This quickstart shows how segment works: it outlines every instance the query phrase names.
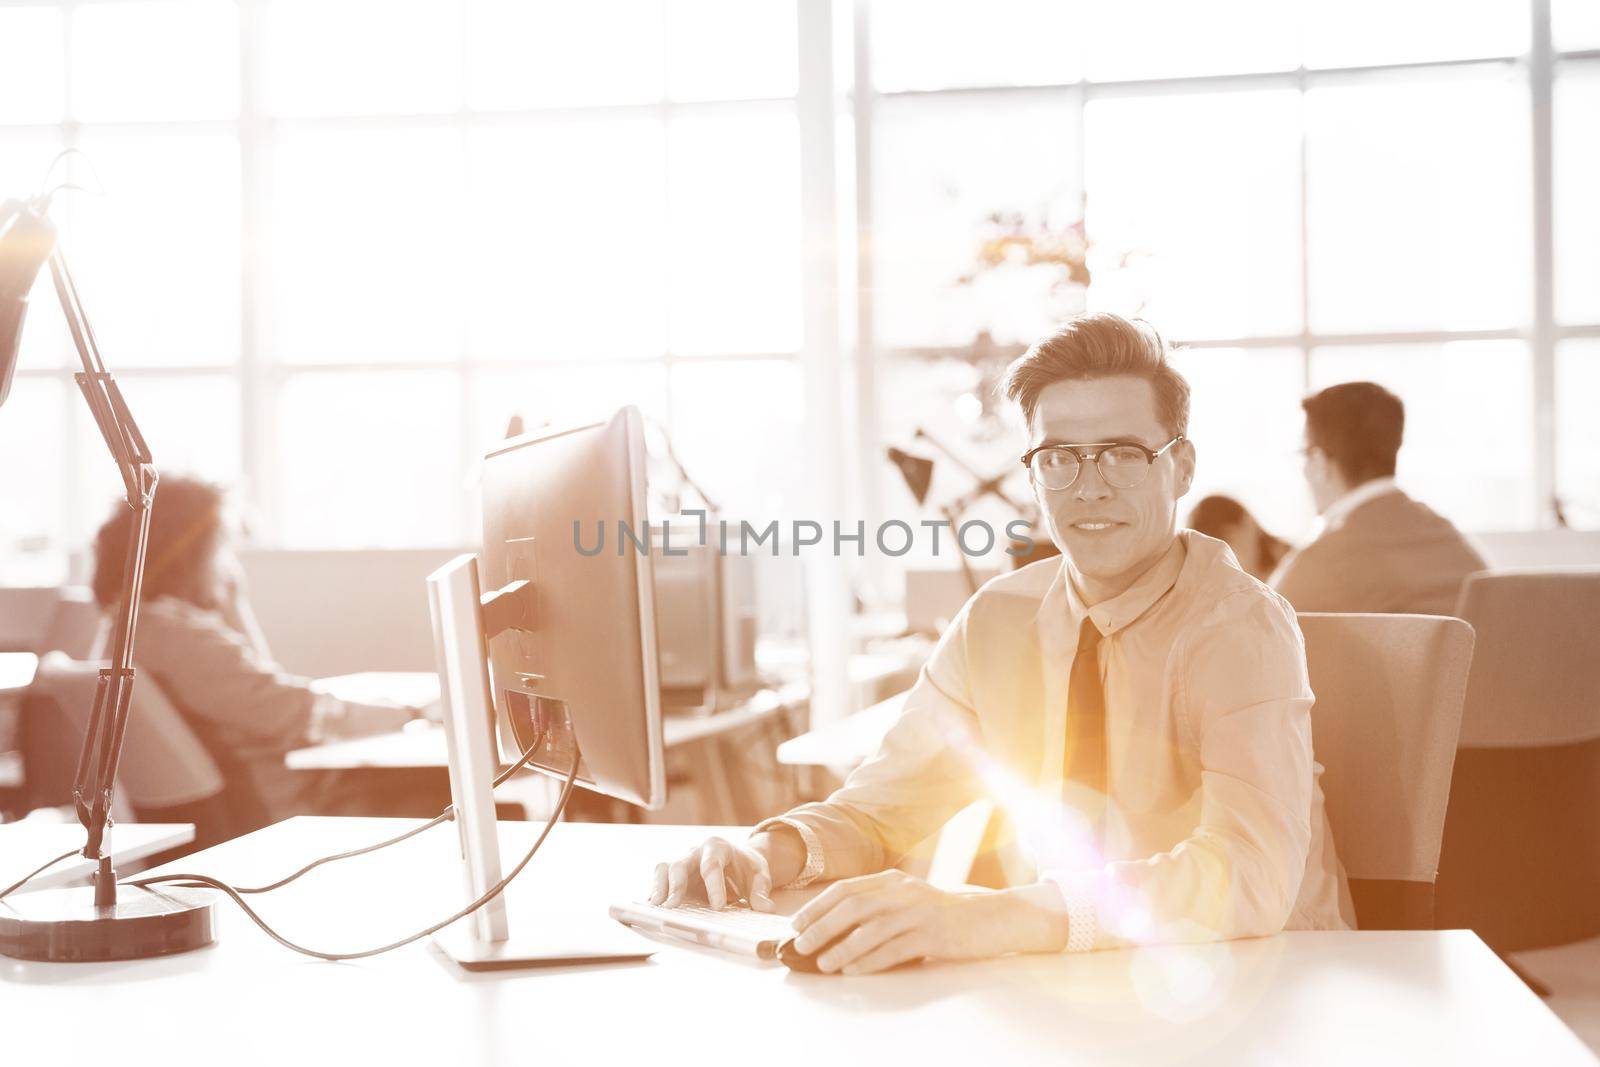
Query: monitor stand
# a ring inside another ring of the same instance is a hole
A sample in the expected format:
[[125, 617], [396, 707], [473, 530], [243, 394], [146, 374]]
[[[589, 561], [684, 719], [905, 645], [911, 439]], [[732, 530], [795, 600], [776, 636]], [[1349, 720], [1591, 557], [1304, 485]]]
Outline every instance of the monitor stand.
[[[441, 567], [427, 578], [447, 742], [451, 793], [460, 838], [468, 901], [478, 899], [503, 878], [492, 787], [497, 765], [494, 710], [490, 696], [482, 602], [476, 556], [466, 553]], [[546, 924], [549, 929], [511, 935], [503, 893], [433, 937], [436, 946], [467, 970], [485, 970], [643, 959], [653, 954], [649, 942], [599, 912], [593, 924]]]

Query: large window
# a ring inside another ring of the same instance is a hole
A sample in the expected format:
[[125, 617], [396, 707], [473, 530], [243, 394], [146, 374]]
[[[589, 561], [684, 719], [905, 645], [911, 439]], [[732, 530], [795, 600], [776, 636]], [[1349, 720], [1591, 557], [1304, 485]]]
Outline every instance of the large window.
[[[796, 0], [629, 0], [536, 4], [510, 0], [0, 0], [0, 194], [32, 192], [61, 148], [80, 148], [54, 174], [92, 189], [59, 193], [54, 214], [99, 338], [162, 467], [240, 483], [263, 541], [295, 547], [463, 542], [472, 538], [476, 459], [518, 415], [526, 425], [631, 401], [671, 432], [694, 475], [731, 512], [778, 517], [801, 500], [807, 318], [803, 265], [822, 229], [802, 212], [804, 178], [820, 165], [803, 145], [801, 101], [832, 92], [829, 76], [868, 74], [840, 103], [838, 249], [859, 268], [855, 380], [839, 382], [861, 417], [836, 431], [851, 439], [867, 519], [912, 511], [881, 450], [924, 425], [984, 469], [1014, 464], [1017, 431], [985, 424], [981, 372], [958, 358], [983, 329], [1004, 352], [1039, 335], [1058, 311], [1028, 274], [961, 285], [988, 216], [1016, 212], [1060, 226], [1084, 219], [1095, 277], [1087, 305], [1140, 311], [1191, 348], [1180, 358], [1195, 387], [1193, 430], [1202, 455], [1198, 492], [1234, 492], [1283, 534], [1305, 534], [1311, 513], [1298, 479], [1299, 399], [1308, 388], [1366, 376], [1400, 391], [1412, 413], [1402, 475], [1418, 494], [1468, 527], [1516, 528], [1549, 522], [1555, 496], [1573, 524], [1600, 525], [1600, 478], [1587, 402], [1600, 378], [1599, 23], [1589, 0], [1231, 0], [835, 1], [839, 48], [830, 60], [800, 46]], [[73, 350], [42, 278], [13, 398], [0, 415], [0, 580], [16, 579], [86, 542], [119, 487], [72, 384]], [[965, 487], [945, 463], [934, 494]]]
[[[1007, 356], [1037, 336], [1039, 300], [1025, 271], [966, 282], [987, 215], [1020, 211], [1036, 221], [1084, 221], [1094, 279], [1086, 306], [1141, 313], [1190, 349], [1178, 359], [1194, 388], [1192, 428], [1201, 457], [1195, 494], [1231, 492], [1282, 533], [1304, 537], [1313, 517], [1299, 471], [1300, 399], [1307, 391], [1356, 377], [1381, 381], [1405, 398], [1410, 416], [1399, 476], [1412, 491], [1468, 528], [1516, 530], [1553, 521], [1555, 497], [1572, 524], [1600, 525], [1600, 483], [1587, 404], [1593, 400], [1600, 319], [1600, 161], [1593, 132], [1600, 120], [1600, 23], [1584, 0], [1554, 0], [1547, 25], [1540, 6], [1517, 0], [1295, 0], [1113, 0], [1043, 5], [873, 0], [866, 25], [872, 94], [855, 108], [871, 153], [864, 201], [872, 278], [862, 343], [895, 369], [877, 373], [879, 432], [897, 440], [930, 426], [989, 470], [1003, 470], [1019, 429], [996, 433], [969, 398], [987, 382], [960, 371], [975, 336], [987, 330]], [[883, 477], [891, 508], [913, 506], [894, 477]], [[968, 419], [928, 415], [940, 400], [953, 412], [968, 403]], [[947, 354], [943, 379], [925, 369]]]
[[[473, 538], [476, 459], [518, 415], [528, 427], [632, 401], [677, 436], [696, 477], [731, 510], [767, 508], [773, 485], [790, 486], [799, 433], [796, 370], [801, 335], [798, 56], [794, 0], [609, 0], [602, 4], [533, 4], [500, 0], [126, 0], [59, 4], [0, 2], [0, 193], [32, 193], [60, 148], [79, 148], [54, 173], [96, 191], [59, 193], [53, 214], [99, 340], [163, 471], [195, 473], [241, 485], [260, 539], [285, 546], [451, 544]], [[15, 395], [1, 417], [0, 581], [49, 576], [63, 549], [83, 546], [116, 497], [119, 483], [69, 378], [76, 361], [47, 277], [40, 277]], [[786, 459], [776, 480], [747, 447], [755, 435]], [[749, 415], [742, 422], [721, 417], [725, 404]]]

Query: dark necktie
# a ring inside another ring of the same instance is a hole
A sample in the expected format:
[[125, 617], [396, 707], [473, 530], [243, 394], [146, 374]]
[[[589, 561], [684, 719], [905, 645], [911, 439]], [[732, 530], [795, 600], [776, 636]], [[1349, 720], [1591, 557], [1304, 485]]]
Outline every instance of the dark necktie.
[[1068, 698], [1064, 777], [1067, 782], [1078, 786], [1089, 793], [1090, 806], [1083, 813], [1090, 821], [1098, 847], [1102, 837], [1103, 800], [1107, 785], [1106, 720], [1105, 698], [1100, 675], [1098, 651], [1101, 639], [1100, 632], [1091, 619], [1085, 617], [1080, 630], [1080, 638], [1071, 668]]

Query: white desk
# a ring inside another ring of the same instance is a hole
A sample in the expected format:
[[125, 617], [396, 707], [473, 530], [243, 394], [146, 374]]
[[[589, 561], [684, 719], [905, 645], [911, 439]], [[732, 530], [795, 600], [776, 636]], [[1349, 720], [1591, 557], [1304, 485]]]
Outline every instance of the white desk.
[[0, 652], [0, 694], [19, 692], [26, 689], [33, 682], [38, 662], [38, 656], [30, 652]]
[[[23, 822], [0, 825], [0, 889], [7, 887], [49, 859], [84, 843], [85, 831], [77, 822], [53, 823], [29, 820]], [[192, 824], [162, 824], [117, 823], [108, 833], [114, 867], [140, 860], [194, 840], [196, 830]], [[63, 861], [29, 882], [19, 893], [71, 884], [94, 873], [94, 864], [80, 855]]]
[[344, 700], [366, 703], [392, 703], [421, 708], [438, 701], [441, 689], [435, 672], [370, 671], [322, 678], [312, 681], [312, 688], [321, 692], [326, 692]]
[[[738, 818], [731, 782], [717, 741], [728, 733], [770, 720], [807, 700], [807, 686], [794, 682], [778, 690], [763, 690], [741, 704], [704, 716], [664, 716], [663, 741], [666, 750], [701, 743], [704, 757], [696, 761], [694, 773], [703, 803], [697, 817], [728, 819]], [[444, 769], [448, 766], [446, 737], [440, 726], [418, 722], [396, 732], [327, 743], [287, 752], [284, 765], [292, 770], [319, 771]], [[320, 680], [317, 686], [348, 700], [385, 699], [423, 705], [429, 692], [437, 699], [438, 687], [435, 675], [408, 675], [379, 672], [368, 675], [352, 675]], [[556, 792], [545, 779], [524, 779], [523, 803], [533, 814], [550, 810]], [[407, 693], [420, 699], [408, 700], [398, 694]]]
[[907, 693], [902, 692], [869, 707], [785, 741], [777, 749], [777, 760], [785, 765], [852, 768], [874, 754], [880, 746], [885, 735], [898, 719], [903, 709]]
[[[87, 1018], [102, 1035], [114, 1035], [118, 1064], [352, 1062], [392, 1065], [574, 1063], [882, 1064], [904, 1058], [943, 1064], [1506, 1064], [1597, 1064], [1575, 1036], [1469, 932], [1302, 933], [1230, 944], [918, 966], [883, 975], [852, 978], [800, 974], [663, 943], [651, 962], [472, 975], [462, 971], [423, 942], [367, 961], [328, 965], [277, 947], [225, 900], [218, 903], [219, 943], [205, 950], [164, 959], [112, 964], [40, 964], [0, 960], [0, 1014], [7, 1062], [55, 1062]], [[319, 948], [354, 949], [388, 940], [446, 914], [462, 897], [453, 832], [444, 826], [393, 849], [331, 866], [256, 904], [287, 935]], [[652, 864], [701, 840], [707, 828], [562, 824], [508, 895], [512, 924], [602, 922], [607, 902], [644, 890]], [[407, 824], [389, 820], [297, 819], [184, 859], [180, 866], [243, 882], [269, 878], [314, 856], [378, 839]], [[507, 822], [500, 827], [505, 854], [521, 855], [538, 827]]]
[[[420, 722], [400, 731], [349, 740], [335, 741], [288, 752], [284, 761], [287, 768], [299, 770], [343, 770], [369, 768], [408, 769], [447, 767], [447, 748], [442, 728]], [[804, 685], [790, 685], [779, 691], [764, 690], [741, 705], [705, 716], [665, 716], [663, 723], [663, 743], [667, 749], [699, 741], [703, 741], [768, 719], [805, 700], [806, 693]], [[342, 697], [349, 689], [337, 692]]]
[[[285, 766], [298, 770], [321, 770], [445, 768], [447, 762], [443, 730], [416, 725], [403, 731], [312, 746], [286, 753]], [[781, 763], [851, 765], [871, 754], [900, 711], [903, 693], [821, 729], [787, 742], [779, 750]], [[663, 744], [668, 749], [713, 738], [768, 719], [807, 700], [805, 683], [789, 683], [776, 690], [765, 690], [739, 705], [705, 716], [664, 716]], [[415, 706], [429, 705], [440, 697], [437, 675], [424, 672], [368, 672], [318, 679], [314, 687], [344, 699], [367, 702], [387, 701]], [[911, 669], [902, 657], [859, 653], [851, 658], [851, 680], [864, 691]], [[828, 759], [799, 755], [803, 752], [837, 757], [843, 745], [847, 758]]]

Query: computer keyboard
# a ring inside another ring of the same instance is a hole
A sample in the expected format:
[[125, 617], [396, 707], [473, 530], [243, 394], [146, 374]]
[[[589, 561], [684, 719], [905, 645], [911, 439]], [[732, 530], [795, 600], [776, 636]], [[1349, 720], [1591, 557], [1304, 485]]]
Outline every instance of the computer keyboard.
[[669, 910], [679, 916], [693, 916], [719, 928], [745, 931], [761, 935], [772, 935], [786, 938], [792, 936], [794, 932], [789, 917], [740, 906], [718, 909], [696, 904], [684, 904]]
[[610, 913], [619, 922], [658, 934], [684, 939], [713, 948], [763, 959], [777, 959], [779, 948], [795, 936], [789, 917], [756, 911], [746, 907], [714, 909], [704, 905], [686, 904], [672, 909], [639, 901], [611, 906]]

